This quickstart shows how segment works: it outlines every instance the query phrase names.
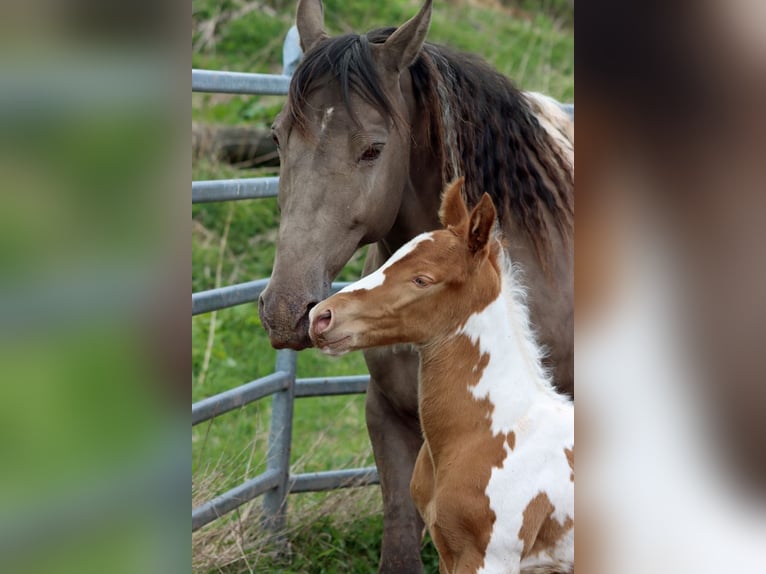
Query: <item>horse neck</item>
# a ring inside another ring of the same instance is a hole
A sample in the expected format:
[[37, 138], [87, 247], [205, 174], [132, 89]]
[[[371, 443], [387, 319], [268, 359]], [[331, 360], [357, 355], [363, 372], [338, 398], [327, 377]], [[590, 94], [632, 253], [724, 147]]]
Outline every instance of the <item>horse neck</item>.
[[[492, 420], [492, 433], [505, 432], [527, 413], [532, 406], [542, 401], [561, 401], [565, 399], [556, 394], [542, 365], [542, 352], [535, 339], [521, 292], [509, 276], [503, 280], [503, 286], [498, 297], [482, 310], [473, 314], [448, 337], [421, 346], [420, 386], [421, 416], [424, 432], [429, 442], [433, 439], [439, 444], [448, 445], [452, 437], [457, 437], [473, 428], [478, 417], [488, 416], [481, 409], [488, 410]], [[451, 421], [447, 429], [442, 428], [443, 420]]]
[[407, 108], [407, 114], [410, 124], [409, 174], [401, 195], [402, 199], [394, 224], [379, 245], [387, 258], [405, 243], [419, 234], [441, 228], [438, 216], [444, 182], [440, 168], [434, 168], [442, 165], [441, 151], [434, 149], [429, 139], [430, 127], [430, 112], [417, 103], [412, 90], [412, 83], [408, 71], [402, 77], [402, 89]]

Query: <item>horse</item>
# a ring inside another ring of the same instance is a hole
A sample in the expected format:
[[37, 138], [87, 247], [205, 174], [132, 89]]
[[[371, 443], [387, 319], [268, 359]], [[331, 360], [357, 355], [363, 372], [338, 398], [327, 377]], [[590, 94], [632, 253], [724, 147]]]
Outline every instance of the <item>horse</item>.
[[410, 485], [412, 496], [438, 550], [441, 573], [468, 573], [574, 572], [574, 410], [571, 400], [555, 391], [541, 361], [543, 353], [535, 339], [524, 300], [524, 292], [493, 230], [497, 211], [486, 193], [470, 214], [461, 196], [462, 178], [451, 185], [444, 196], [440, 215], [445, 229], [424, 233], [404, 244], [381, 268], [311, 308], [309, 335], [316, 346], [329, 355], [340, 355], [353, 350], [400, 344], [413, 344], [420, 353], [419, 386], [419, 414], [424, 437]]
[[[464, 174], [466, 199], [474, 206], [485, 190], [493, 198], [510, 257], [522, 270], [531, 294], [527, 301], [558, 390], [573, 393], [573, 220], [574, 214], [572, 121], [550, 99], [522, 92], [480, 59], [424, 41], [430, 25], [431, 1], [427, 0], [416, 15], [399, 27], [331, 37], [325, 33], [321, 0], [299, 0], [296, 21], [305, 57], [293, 74], [286, 103], [272, 125], [280, 156], [279, 208], [281, 213], [272, 279], [258, 300], [260, 318], [274, 348], [309, 348], [308, 315], [311, 308], [330, 293], [332, 281], [358, 248], [370, 244], [363, 274], [379, 268], [400, 246], [421, 233], [439, 228], [440, 197], [446, 183]], [[419, 536], [424, 526], [409, 494], [409, 483], [422, 441], [417, 404], [418, 355], [406, 346], [364, 350], [370, 378], [366, 396], [366, 421], [382, 489], [384, 527], [379, 572], [422, 572]]]

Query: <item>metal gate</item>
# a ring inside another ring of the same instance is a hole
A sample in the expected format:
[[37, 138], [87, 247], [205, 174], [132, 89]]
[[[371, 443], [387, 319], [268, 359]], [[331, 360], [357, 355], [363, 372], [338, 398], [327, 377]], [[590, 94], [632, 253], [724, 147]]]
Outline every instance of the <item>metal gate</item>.
[[[297, 474], [290, 474], [290, 461], [294, 398], [365, 393], [370, 375], [296, 379], [296, 351], [282, 350], [277, 353], [276, 372], [192, 404], [192, 426], [211, 419], [255, 401], [273, 395], [272, 412], [267, 454], [266, 471], [192, 510], [192, 532], [264, 493], [263, 506], [266, 527], [276, 531], [285, 526], [287, 494], [292, 493], [328, 490], [379, 483], [376, 467]], [[197, 70], [192, 69], [192, 91], [258, 95], [287, 95], [290, 78], [286, 76]], [[192, 182], [192, 203], [200, 203], [252, 199], [277, 196], [278, 177], [257, 178]], [[268, 284], [268, 278], [192, 294], [192, 316], [255, 301]], [[345, 283], [333, 283], [333, 290], [339, 290]]]

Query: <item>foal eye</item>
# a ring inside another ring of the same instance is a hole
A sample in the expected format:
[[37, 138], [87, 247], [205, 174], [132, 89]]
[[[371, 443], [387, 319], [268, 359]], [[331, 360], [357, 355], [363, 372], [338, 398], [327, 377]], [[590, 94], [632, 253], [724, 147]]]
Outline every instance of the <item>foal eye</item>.
[[427, 287], [430, 285], [430, 281], [426, 278], [422, 276], [417, 276], [412, 279], [413, 283], [417, 286], [422, 288]]
[[373, 161], [379, 158], [382, 152], [383, 144], [376, 143], [370, 146], [365, 150], [359, 158], [360, 161]]

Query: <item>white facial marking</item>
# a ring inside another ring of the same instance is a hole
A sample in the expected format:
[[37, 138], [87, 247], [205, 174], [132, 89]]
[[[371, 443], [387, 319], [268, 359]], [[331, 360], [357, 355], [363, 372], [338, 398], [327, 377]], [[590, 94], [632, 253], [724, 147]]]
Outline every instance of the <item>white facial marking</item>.
[[425, 241], [433, 241], [432, 232], [428, 232], [417, 236], [404, 245], [398, 250], [377, 270], [354, 283], [343, 288], [340, 292], [349, 292], [361, 290], [370, 290], [380, 286], [385, 280], [385, 271], [392, 265], [403, 258], [414, 250], [417, 245]]
[[330, 106], [326, 110], [321, 121], [321, 132], [324, 132], [327, 126], [327, 125], [331, 118], [334, 111], [334, 107]]

